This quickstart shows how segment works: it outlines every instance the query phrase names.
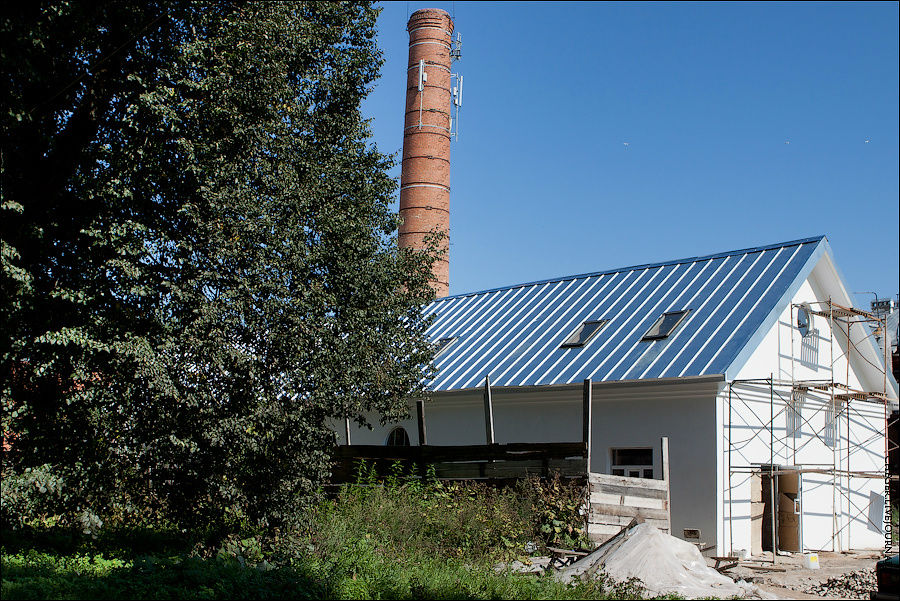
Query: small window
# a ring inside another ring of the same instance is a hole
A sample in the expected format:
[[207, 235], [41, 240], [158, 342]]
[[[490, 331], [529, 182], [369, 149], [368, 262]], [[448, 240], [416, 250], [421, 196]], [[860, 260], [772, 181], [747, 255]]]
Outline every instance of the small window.
[[449, 349], [457, 339], [457, 337], [446, 337], [438, 340], [437, 343], [437, 349], [435, 353], [435, 357], [439, 356]]
[[388, 435], [385, 445], [388, 446], [410, 446], [410, 441], [407, 431], [402, 427], [396, 427]]
[[802, 437], [802, 408], [804, 401], [804, 393], [801, 391], [795, 391], [790, 399], [786, 404], [786, 431], [787, 437], [797, 439]]
[[652, 479], [654, 476], [653, 467], [653, 448], [614, 448], [610, 450], [611, 452], [611, 475]]
[[673, 333], [689, 312], [689, 310], [684, 310], [673, 312], [666, 312], [658, 319], [642, 338], [642, 341], [663, 339], [668, 337]]
[[587, 321], [579, 325], [573, 333], [565, 340], [561, 346], [563, 348], [570, 348], [583, 347], [609, 320], [595, 320], [593, 321]]
[[828, 448], [835, 449], [837, 436], [837, 419], [836, 402], [829, 402], [826, 406], [825, 417], [824, 440], [825, 444]]

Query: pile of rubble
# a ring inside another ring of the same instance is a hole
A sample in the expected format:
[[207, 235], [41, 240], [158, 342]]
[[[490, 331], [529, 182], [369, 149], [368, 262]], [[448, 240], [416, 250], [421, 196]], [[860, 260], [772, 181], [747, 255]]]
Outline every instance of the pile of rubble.
[[856, 571], [832, 578], [805, 588], [803, 592], [820, 596], [837, 598], [856, 599], [868, 598], [870, 592], [876, 590], [876, 577], [874, 568]]
[[605, 542], [593, 552], [567, 567], [562, 568], [554, 574], [557, 580], [564, 582], [594, 578], [608, 578], [617, 583], [627, 584], [637, 579], [647, 596], [676, 595], [686, 598], [740, 598], [767, 599], [776, 597], [745, 581], [736, 582], [708, 566], [705, 559], [695, 545], [673, 537], [645, 523], [631, 526]]

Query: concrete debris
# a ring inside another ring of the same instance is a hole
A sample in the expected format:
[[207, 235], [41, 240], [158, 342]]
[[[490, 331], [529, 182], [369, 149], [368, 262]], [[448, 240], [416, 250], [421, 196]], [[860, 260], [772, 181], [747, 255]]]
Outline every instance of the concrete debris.
[[761, 599], [774, 599], [778, 597], [752, 584], [742, 581], [735, 582], [708, 566], [705, 559], [695, 545], [673, 537], [648, 524], [638, 524], [618, 534], [587, 556], [557, 572], [555, 577], [564, 582], [580, 579], [607, 577], [617, 582], [625, 583], [634, 578], [638, 579], [647, 596], [674, 594], [689, 598], [707, 597]]
[[495, 571], [500, 572], [508, 571], [516, 573], [529, 574], [542, 574], [551, 567], [551, 557], [542, 556], [540, 557], [531, 557], [526, 563], [516, 560], [507, 564], [502, 562], [494, 566]]
[[857, 571], [831, 578], [803, 589], [805, 593], [834, 598], [859, 599], [868, 598], [869, 593], [876, 590], [877, 586], [875, 570], [871, 568]]
[[[779, 557], [777, 565], [771, 563], [771, 552], [766, 552], [742, 562], [728, 573], [733, 578], [742, 578], [786, 598], [823, 598], [822, 593], [816, 591], [824, 591], [826, 598], [843, 598], [839, 592], [840, 582], [846, 579], [849, 585], [850, 579], [846, 577], [852, 573], [870, 571], [881, 557], [880, 553], [870, 550], [855, 550], [839, 552], [818, 551], [819, 569], [808, 569], [803, 555], [796, 553], [790, 558]], [[871, 589], [861, 588], [854, 592], [846, 593], [847, 597], [868, 599], [868, 592], [874, 590], [874, 581], [870, 582]], [[837, 587], [830, 593], [825, 587], [829, 582], [828, 586]]]

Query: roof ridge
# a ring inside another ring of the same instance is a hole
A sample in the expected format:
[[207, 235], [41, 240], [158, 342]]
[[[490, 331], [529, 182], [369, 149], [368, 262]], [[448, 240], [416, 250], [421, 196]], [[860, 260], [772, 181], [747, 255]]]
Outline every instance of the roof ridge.
[[800, 239], [747, 248], [673, 260], [635, 265], [579, 274], [550, 278], [477, 291], [462, 293], [436, 299], [431, 302], [436, 303], [463, 297], [467, 297], [542, 284], [565, 281], [649, 268], [688, 263], [718, 258], [793, 246], [820, 241], [826, 238], [825, 234]]

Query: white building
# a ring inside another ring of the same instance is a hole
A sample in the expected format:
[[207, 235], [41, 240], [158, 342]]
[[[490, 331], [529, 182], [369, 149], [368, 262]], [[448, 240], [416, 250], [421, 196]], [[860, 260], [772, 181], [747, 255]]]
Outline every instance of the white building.
[[[482, 385], [487, 374], [492, 384], [496, 442], [561, 442], [582, 440], [582, 382], [589, 377], [593, 383], [591, 472], [661, 478], [659, 439], [669, 438], [672, 534], [694, 529], [718, 551], [771, 549], [773, 498], [778, 549], [837, 550], [883, 546], [885, 423], [887, 409], [897, 405], [897, 383], [885, 372], [883, 358], [860, 312], [841, 310], [853, 304], [824, 236], [763, 247], [569, 277], [438, 299], [425, 309], [436, 317], [429, 334], [444, 346], [434, 361], [439, 374], [429, 383], [434, 398], [427, 406], [428, 445], [484, 444]], [[351, 430], [353, 444], [385, 444], [405, 440], [396, 427], [403, 428], [412, 444], [418, 444], [415, 419], [399, 424]]]

